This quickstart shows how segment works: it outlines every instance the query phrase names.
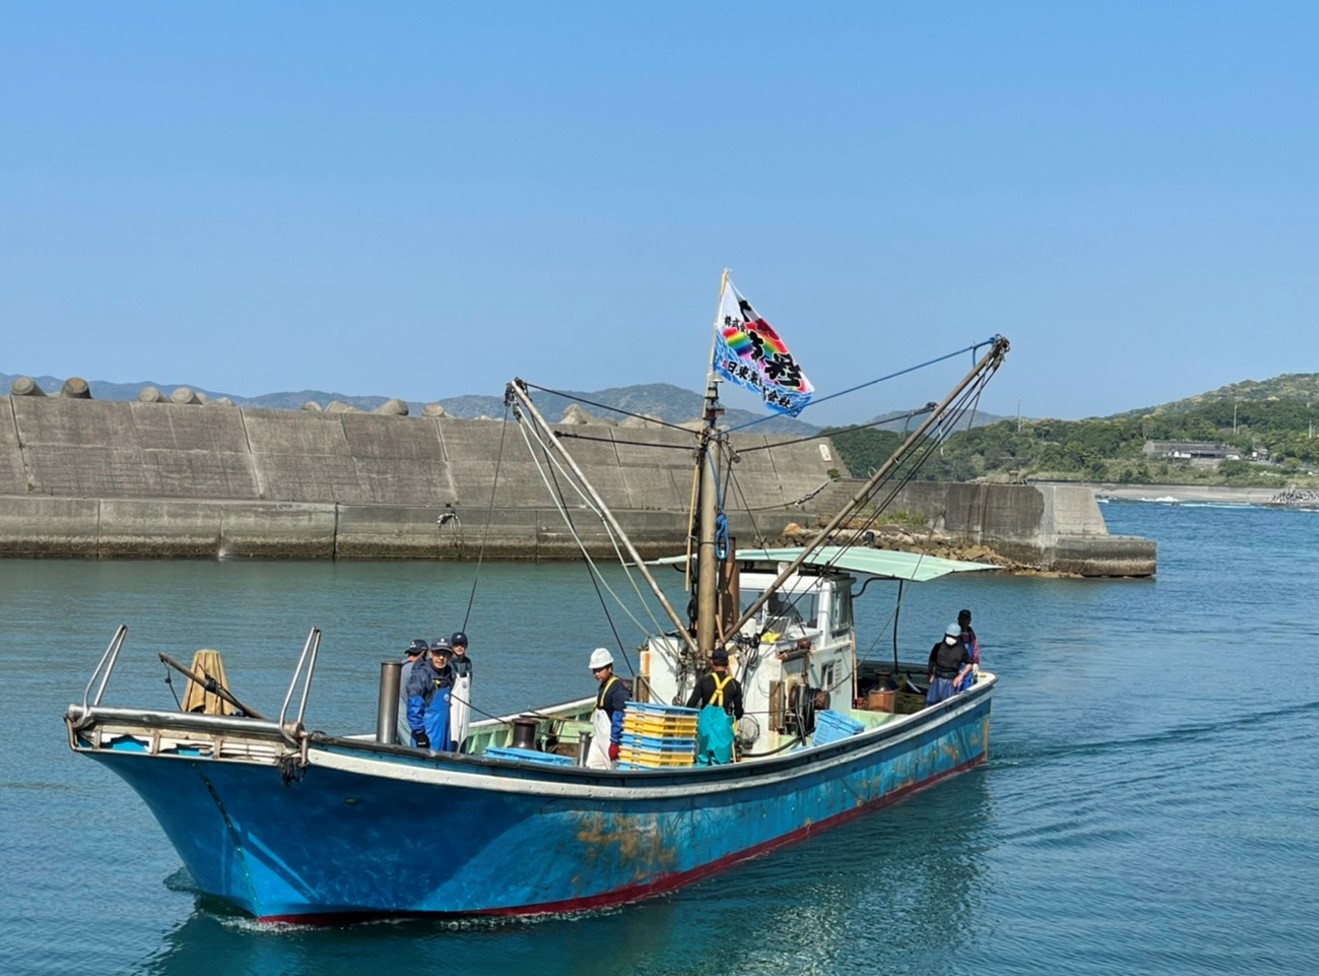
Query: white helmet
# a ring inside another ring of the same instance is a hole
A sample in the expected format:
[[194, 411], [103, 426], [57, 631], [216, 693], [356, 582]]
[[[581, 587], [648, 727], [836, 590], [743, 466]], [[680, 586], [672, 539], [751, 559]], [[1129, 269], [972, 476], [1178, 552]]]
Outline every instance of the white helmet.
[[590, 670], [594, 671], [598, 669], [613, 665], [614, 661], [612, 655], [608, 649], [602, 647], [598, 647], [592, 651], [589, 663]]

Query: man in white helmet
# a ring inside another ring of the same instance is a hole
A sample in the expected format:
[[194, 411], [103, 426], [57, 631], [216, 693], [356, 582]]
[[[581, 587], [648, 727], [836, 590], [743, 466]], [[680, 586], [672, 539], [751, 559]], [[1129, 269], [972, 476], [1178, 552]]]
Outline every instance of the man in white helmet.
[[586, 763], [589, 768], [605, 769], [612, 768], [619, 757], [627, 692], [622, 682], [613, 672], [613, 656], [607, 649], [600, 647], [592, 652], [588, 666], [599, 684], [595, 709], [592, 713], [592, 740]]

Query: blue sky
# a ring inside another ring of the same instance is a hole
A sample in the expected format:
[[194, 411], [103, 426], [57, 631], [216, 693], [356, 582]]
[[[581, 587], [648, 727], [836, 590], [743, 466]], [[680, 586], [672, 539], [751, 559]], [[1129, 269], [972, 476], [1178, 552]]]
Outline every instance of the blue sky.
[[[982, 404], [990, 412], [1071, 418], [1106, 414], [1280, 373], [1319, 371], [1319, 57], [1319, 5], [1308, 3], [286, 3], [4, 2], [0, 2], [0, 372], [187, 384], [243, 395], [309, 388], [419, 400], [498, 392], [514, 374], [545, 386], [585, 390], [658, 381], [700, 390], [722, 269], [783, 335], [823, 396], [1003, 332], [1014, 349]], [[802, 420], [840, 422], [937, 398], [956, 377], [947, 369], [807, 410]]]

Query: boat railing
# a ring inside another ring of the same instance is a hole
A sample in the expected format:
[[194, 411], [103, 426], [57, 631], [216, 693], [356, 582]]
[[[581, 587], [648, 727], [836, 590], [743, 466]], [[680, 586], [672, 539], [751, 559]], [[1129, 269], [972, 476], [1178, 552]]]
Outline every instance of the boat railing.
[[302, 688], [294, 729], [302, 725], [321, 640], [321, 630], [313, 626], [308, 635], [299, 659], [278, 717], [277, 724], [282, 729], [286, 728], [286, 719], [288, 710], [301, 678]]
[[180, 735], [206, 735], [230, 737], [244, 735], [288, 740], [287, 732], [269, 720], [208, 713], [157, 710], [127, 707], [93, 706], [91, 710], [78, 711], [78, 705], [70, 705], [66, 718], [78, 730], [93, 724], [128, 729], [135, 727], [157, 730], [168, 730]]
[[[89, 711], [89, 707], [95, 707], [100, 704], [111, 673], [114, 668], [127, 632], [127, 626], [122, 624], [117, 629], [111, 641], [91, 676], [85, 690], [82, 702], [82, 711], [84, 715]], [[90, 698], [92, 687], [96, 682], [99, 675], [101, 679], [94, 698]]]

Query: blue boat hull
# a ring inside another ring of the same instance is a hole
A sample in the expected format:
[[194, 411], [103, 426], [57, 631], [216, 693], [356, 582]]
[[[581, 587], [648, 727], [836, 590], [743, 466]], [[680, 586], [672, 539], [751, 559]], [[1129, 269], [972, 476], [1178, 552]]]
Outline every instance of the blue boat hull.
[[[121, 776], [147, 803], [201, 889], [265, 920], [337, 922], [368, 917], [419, 914], [531, 914], [581, 910], [633, 901], [676, 888], [745, 858], [791, 843], [967, 769], [987, 757], [991, 688], [986, 686], [869, 733], [771, 759], [676, 771], [616, 772], [483, 761], [480, 757], [422, 755], [345, 739], [314, 741], [299, 778], [267, 762], [146, 753], [129, 738], [122, 747], [82, 748]], [[424, 843], [434, 830], [443, 830], [444, 844]]]

